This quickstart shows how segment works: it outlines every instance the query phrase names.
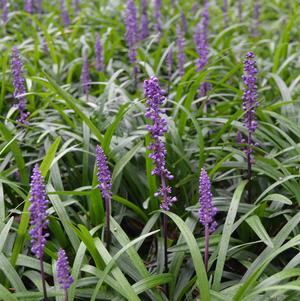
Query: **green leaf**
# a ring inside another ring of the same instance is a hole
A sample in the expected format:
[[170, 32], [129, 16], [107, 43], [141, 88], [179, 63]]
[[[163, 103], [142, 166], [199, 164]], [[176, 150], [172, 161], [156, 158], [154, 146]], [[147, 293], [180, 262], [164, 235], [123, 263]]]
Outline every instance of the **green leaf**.
[[273, 244], [272, 241], [264, 227], [260, 219], [257, 215], [254, 215], [246, 219], [246, 221], [248, 224], [256, 234], [262, 241], [264, 243], [268, 246], [272, 248], [273, 248]]
[[[29, 214], [28, 210], [29, 206], [29, 195], [28, 195], [25, 201], [23, 211], [22, 211], [20, 224], [17, 232], [17, 236], [13, 249], [11, 258], [11, 262], [12, 266], [15, 266], [19, 253], [21, 253], [25, 239], [29, 222]], [[49, 149], [40, 166], [40, 170], [42, 175], [45, 177], [53, 161], [60, 142], [61, 137], [57, 137], [56, 139]]]
[[114, 184], [114, 182], [118, 176], [123, 170], [124, 168], [136, 153], [139, 151], [143, 144], [143, 141], [141, 141], [133, 147], [119, 160], [117, 162], [114, 168], [114, 170], [112, 176], [112, 181]]
[[206, 272], [204, 264], [198, 248], [197, 243], [192, 233], [182, 219], [173, 213], [169, 212], [164, 212], [164, 214], [168, 215], [174, 222], [180, 230], [188, 245], [190, 253], [192, 257], [193, 262], [197, 277], [197, 284], [201, 295], [204, 301], [211, 301], [209, 286]]
[[44, 72], [44, 75], [47, 79], [53, 88], [66, 102], [70, 108], [74, 110], [74, 111], [88, 126], [91, 130], [91, 131], [97, 138], [101, 143], [102, 145], [103, 141], [103, 137], [96, 127], [89, 118], [85, 115], [81, 109], [77, 107], [76, 103], [77, 101], [68, 93], [61, 88], [49, 75]]
[[227, 214], [226, 219], [223, 230], [219, 249], [217, 258], [217, 262], [214, 276], [213, 289], [217, 291], [220, 289], [221, 281], [223, 273], [224, 266], [226, 259], [227, 254], [231, 235], [233, 231], [233, 226], [239, 205], [241, 197], [247, 182], [243, 180], [238, 186], [235, 191]]

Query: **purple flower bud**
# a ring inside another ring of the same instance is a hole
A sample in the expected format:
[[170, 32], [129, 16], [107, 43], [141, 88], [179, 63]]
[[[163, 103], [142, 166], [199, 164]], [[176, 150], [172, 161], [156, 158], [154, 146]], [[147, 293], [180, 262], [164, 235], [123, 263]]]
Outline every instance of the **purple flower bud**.
[[48, 55], [49, 53], [49, 49], [48, 44], [45, 38], [43, 38], [42, 41], [42, 45], [44, 52], [44, 53]]
[[40, 14], [42, 13], [42, 0], [35, 0], [35, 5], [37, 13]]
[[22, 124], [28, 124], [27, 117], [28, 119], [29, 114], [26, 110], [26, 100], [25, 96], [22, 95], [26, 93], [25, 84], [25, 82], [23, 76], [23, 66], [17, 47], [14, 46], [12, 50], [11, 67], [13, 76], [14, 96], [14, 97], [18, 99], [18, 108], [20, 115], [17, 121], [21, 123]]
[[170, 207], [176, 200], [176, 198], [170, 196], [171, 192], [171, 187], [166, 186], [165, 179], [172, 180], [173, 176], [170, 171], [166, 167], [166, 150], [164, 142], [163, 143], [162, 138], [167, 131], [167, 120], [161, 116], [164, 111], [160, 107], [165, 101], [164, 91], [160, 88], [159, 83], [157, 78], [152, 76], [149, 80], [144, 80], [144, 92], [146, 99], [147, 109], [145, 115], [145, 117], [151, 120], [153, 124], [148, 124], [146, 127], [149, 132], [150, 132], [153, 142], [151, 142], [148, 148], [152, 153], [148, 156], [154, 161], [155, 167], [150, 174], [157, 175], [161, 177], [161, 187], [155, 194], [156, 197], [162, 197], [162, 202], [160, 207], [167, 211], [171, 208]]
[[181, 20], [181, 26], [184, 33], [186, 33], [188, 29], [188, 26], [186, 17], [183, 11], [182, 10], [180, 14]]
[[125, 19], [126, 29], [126, 35], [127, 43], [129, 50], [128, 54], [130, 62], [135, 65], [136, 61], [137, 52], [136, 50], [138, 38], [138, 30], [136, 12], [136, 8], [134, 2], [134, 0], [128, 0], [127, 3]]
[[96, 36], [95, 49], [96, 63], [95, 65], [96, 69], [98, 72], [102, 71], [103, 73], [104, 69], [104, 65], [103, 50], [101, 41], [99, 32], [98, 34], [97, 32]]
[[[194, 38], [196, 49], [197, 52], [199, 57], [196, 62], [197, 70], [198, 71], [202, 71], [207, 64], [208, 62], [209, 53], [208, 48], [208, 36], [209, 14], [209, 4], [207, 1], [204, 5], [204, 8], [201, 22], [198, 23], [195, 33]], [[206, 96], [207, 93], [210, 89], [211, 88], [209, 83], [203, 82], [200, 87], [199, 93], [201, 97]]]
[[83, 63], [81, 75], [81, 79], [84, 95], [85, 93], [87, 100], [88, 98], [88, 97], [90, 89], [90, 83], [89, 66], [88, 58], [86, 54], [84, 54], [83, 59]]
[[7, 23], [8, 19], [8, 4], [7, 0], [1, 0], [2, 17], [2, 19], [4, 24]]
[[228, 0], [223, 0], [223, 5], [222, 9], [223, 13], [224, 27], [225, 29], [228, 25]]
[[58, 252], [57, 269], [57, 276], [59, 284], [60, 284], [60, 288], [66, 290], [69, 288], [74, 281], [73, 277], [70, 275], [68, 258], [67, 257], [65, 251], [62, 249], [61, 248]]
[[[256, 66], [255, 56], [253, 52], [248, 52], [244, 61], [244, 74], [242, 78], [246, 87], [244, 90], [243, 101], [243, 110], [245, 111], [244, 120], [244, 126], [248, 129], [248, 133], [247, 142], [245, 139], [244, 142], [248, 144], [244, 151], [245, 151], [247, 157], [250, 164], [254, 163], [254, 159], [252, 157], [253, 148], [254, 144], [252, 137], [257, 127], [256, 114], [256, 108], [259, 104], [257, 98], [257, 92], [256, 77], [257, 71]], [[248, 167], [251, 168], [251, 165]]]
[[24, 9], [27, 13], [32, 14], [34, 13], [34, 0], [25, 0], [24, 3]]
[[217, 224], [214, 220], [214, 218], [217, 212], [217, 208], [213, 206], [211, 189], [211, 185], [209, 177], [205, 169], [202, 169], [200, 174], [199, 185], [199, 196], [200, 194], [199, 200], [200, 204], [199, 215], [199, 219], [201, 223], [204, 227], [209, 227], [210, 232], [214, 232], [216, 229]]
[[61, 0], [61, 19], [64, 26], [67, 27], [70, 25], [70, 19], [68, 9], [67, 11], [65, 0]]
[[203, 9], [202, 18], [200, 22], [198, 23], [194, 37], [195, 44], [196, 46], [196, 50], [199, 56], [199, 58], [196, 63], [197, 67], [197, 71], [201, 71], [206, 65], [208, 61], [208, 36], [209, 14], [209, 4], [210, 3], [206, 2]]
[[141, 0], [141, 29], [140, 33], [141, 39], [144, 39], [148, 37], [149, 35], [148, 23], [147, 6], [148, 8], [147, 0]]
[[244, 91], [243, 100], [243, 110], [245, 111], [244, 120], [244, 125], [252, 135], [257, 128], [256, 115], [255, 109], [259, 104], [257, 100], [257, 92], [256, 77], [257, 71], [256, 66], [255, 56], [253, 52], [248, 52], [244, 61], [244, 74], [242, 78], [246, 87]]
[[74, 0], [74, 10], [77, 14], [80, 13], [80, 1], [78, 0]]
[[111, 190], [112, 186], [111, 179], [111, 174], [109, 170], [108, 165], [107, 158], [103, 150], [100, 145], [97, 145], [96, 150], [96, 158], [98, 171], [97, 175], [98, 177], [99, 189], [101, 190], [103, 199], [108, 200], [112, 199], [112, 194]]
[[162, 32], [161, 16], [161, 12], [162, 0], [154, 0], [154, 17], [155, 21], [154, 28], [157, 34], [158, 32], [159, 36], [159, 38]]
[[180, 25], [177, 24], [176, 29], [176, 36], [177, 54], [177, 62], [179, 71], [179, 75], [182, 76], [184, 75], [185, 53], [184, 55], [184, 43], [185, 45], [184, 35]]
[[236, 142], [237, 144], [241, 144], [245, 142], [243, 142], [243, 137], [241, 132], [239, 131], [238, 130], [236, 137]]
[[44, 253], [44, 248], [46, 243], [46, 239], [49, 235], [46, 231], [49, 222], [47, 219], [48, 215], [47, 211], [48, 205], [48, 201], [46, 197], [45, 185], [43, 177], [40, 172], [38, 164], [36, 164], [33, 170], [31, 178], [30, 202], [31, 204], [29, 208], [30, 216], [30, 221], [31, 229], [29, 233], [32, 239], [31, 241], [32, 245], [31, 251], [35, 254], [38, 259], [42, 258]]

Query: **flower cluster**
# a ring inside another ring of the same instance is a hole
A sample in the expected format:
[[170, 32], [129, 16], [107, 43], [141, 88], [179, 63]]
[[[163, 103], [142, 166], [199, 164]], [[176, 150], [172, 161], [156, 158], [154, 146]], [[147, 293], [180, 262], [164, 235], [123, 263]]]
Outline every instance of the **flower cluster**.
[[136, 9], [135, 5], [134, 0], [128, 0], [127, 3], [125, 19], [126, 29], [126, 37], [127, 43], [129, 50], [128, 56], [131, 63], [134, 64], [136, 63], [136, 57], [137, 55], [136, 46], [138, 39], [138, 29], [136, 13]]
[[67, 27], [70, 25], [70, 18], [68, 10], [67, 11], [65, 0], [61, 0], [61, 19], [64, 26]]
[[223, 4], [222, 9], [223, 13], [224, 27], [225, 29], [228, 25], [228, 0], [223, 0]]
[[42, 0], [36, 0], [35, 3], [37, 13], [40, 14], [42, 11]]
[[[208, 47], [208, 35], [209, 13], [209, 4], [207, 1], [204, 6], [201, 23], [200, 21], [198, 24], [195, 33], [194, 38], [196, 49], [197, 52], [199, 57], [196, 62], [197, 71], [200, 71], [204, 69], [208, 62], [208, 54], [209, 56]], [[205, 82], [201, 84], [199, 93], [200, 91], [200, 96], [205, 96], [210, 89], [210, 84], [206, 82]]]
[[79, 0], [74, 0], [74, 11], [78, 14], [80, 11], [80, 4]]
[[105, 154], [103, 150], [100, 145], [97, 145], [96, 150], [96, 157], [98, 173], [97, 172], [99, 187], [100, 191], [101, 189], [103, 199], [108, 200], [110, 200], [112, 196], [111, 187], [112, 189], [111, 176], [110, 171], [109, 171], [107, 159]]
[[58, 252], [57, 269], [57, 276], [59, 284], [61, 289], [68, 289], [74, 281], [73, 277], [70, 275], [68, 258], [67, 257], [65, 251], [62, 249], [61, 248]]
[[27, 119], [29, 115], [29, 114], [26, 110], [26, 99], [24, 95], [26, 93], [25, 84], [23, 76], [23, 66], [17, 47], [13, 47], [12, 51], [11, 66], [13, 76], [14, 96], [14, 97], [18, 99], [18, 108], [20, 115], [17, 121], [21, 123], [22, 124], [28, 124]]
[[159, 34], [160, 37], [162, 31], [161, 16], [161, 12], [162, 0], [154, 0], [154, 15], [155, 23], [154, 27], [155, 31]]
[[149, 35], [148, 23], [147, 6], [147, 0], [141, 0], [141, 28], [140, 35], [141, 39], [144, 39], [148, 37]]
[[162, 181], [160, 189], [155, 194], [156, 197], [160, 196], [163, 200], [161, 204], [161, 208], [168, 211], [170, 207], [176, 200], [176, 198], [170, 196], [171, 192], [171, 187], [166, 186], [165, 179], [172, 180], [173, 176], [170, 172], [166, 167], [166, 150], [164, 142], [163, 143], [162, 138], [167, 131], [167, 120], [160, 115], [165, 112], [159, 107], [164, 103], [165, 99], [164, 95], [164, 91], [160, 89], [159, 83], [157, 78], [152, 76], [149, 80], [144, 80], [144, 93], [146, 98], [147, 110], [144, 116], [152, 121], [152, 125], [147, 125], [147, 129], [150, 133], [153, 140], [149, 145], [149, 149], [152, 153], [148, 156], [155, 162], [155, 167], [152, 171], [152, 175], [160, 176]]
[[100, 35], [98, 32], [96, 35], [95, 50], [96, 62], [95, 66], [97, 71], [104, 71], [104, 63], [103, 52], [103, 48], [101, 42]]
[[180, 25], [178, 24], [177, 23], [176, 30], [176, 36], [177, 54], [177, 60], [179, 72], [180, 77], [181, 76], [183, 76], [184, 72], [185, 56], [184, 49], [184, 45], [185, 41], [184, 38], [184, 34]]
[[24, 5], [24, 9], [27, 13], [32, 14], [34, 13], [34, 0], [25, 0]]
[[[243, 101], [243, 110], [245, 111], [244, 120], [244, 126], [248, 129], [248, 134], [247, 141], [242, 138], [240, 142], [245, 143], [248, 145], [245, 151], [248, 156], [252, 156], [251, 155], [253, 151], [252, 146], [257, 144], [253, 143], [252, 137], [257, 127], [256, 112], [256, 108], [259, 104], [257, 98], [257, 89], [256, 80], [257, 82], [256, 76], [257, 72], [255, 56], [253, 52], [248, 52], [244, 61], [244, 74], [242, 78], [246, 87], [244, 90]], [[251, 162], [253, 163], [253, 158]]]
[[244, 74], [242, 78], [246, 87], [244, 90], [243, 101], [243, 110], [245, 111], [244, 120], [244, 124], [248, 131], [253, 134], [257, 128], [256, 115], [256, 111], [255, 113], [256, 108], [259, 104], [257, 100], [257, 93], [256, 76], [257, 72], [255, 56], [253, 52], [248, 52], [244, 61]]
[[204, 227], [208, 227], [210, 232], [214, 232], [216, 230], [217, 224], [214, 220], [214, 218], [217, 212], [217, 208], [213, 206], [211, 189], [211, 185], [209, 177], [205, 169], [202, 169], [200, 174], [199, 185], [199, 196], [200, 194], [199, 200], [200, 204], [199, 215], [199, 219], [201, 223]]
[[1, 7], [0, 7], [2, 10], [2, 19], [4, 24], [7, 23], [8, 19], [8, 1], [6, 0], [1, 0], [0, 3]]
[[188, 29], [188, 26], [186, 17], [183, 11], [182, 10], [180, 14], [181, 22], [181, 26], [183, 30], [184, 33], [186, 33]]
[[45, 244], [46, 244], [46, 239], [49, 235], [45, 230], [47, 229], [49, 221], [47, 219], [48, 215], [47, 210], [48, 205], [48, 201], [46, 197], [45, 185], [44, 180], [39, 169], [38, 163], [34, 167], [31, 179], [30, 202], [31, 204], [29, 208], [30, 216], [30, 221], [31, 229], [29, 233], [32, 239], [31, 241], [32, 245], [32, 251], [39, 259], [43, 257]]

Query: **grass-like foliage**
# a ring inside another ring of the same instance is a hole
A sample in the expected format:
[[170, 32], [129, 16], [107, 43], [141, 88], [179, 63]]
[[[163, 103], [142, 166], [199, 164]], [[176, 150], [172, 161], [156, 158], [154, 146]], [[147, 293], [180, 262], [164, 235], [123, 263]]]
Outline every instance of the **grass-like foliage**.
[[300, 299], [300, 229], [300, 187], [299, 64], [300, 34], [300, 1], [259, 0], [243, 1], [208, 0], [198, 1], [170, 0], [65, 0], [1, 0], [0, 61], [0, 301], [69, 300], [198, 301], [295, 301]]

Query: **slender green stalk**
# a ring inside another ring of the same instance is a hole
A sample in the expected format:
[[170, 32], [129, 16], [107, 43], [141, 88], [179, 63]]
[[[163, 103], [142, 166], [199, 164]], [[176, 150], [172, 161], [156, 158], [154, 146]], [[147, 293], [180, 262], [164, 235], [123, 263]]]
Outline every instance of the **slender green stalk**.
[[208, 267], [209, 251], [209, 227], [207, 224], [205, 227], [205, 248], [204, 261], [206, 272], [208, 271]]
[[45, 274], [44, 269], [43, 256], [41, 256], [40, 259], [40, 265], [41, 275], [43, 290], [44, 297], [44, 301], [48, 301], [47, 292], [46, 285]]
[[111, 240], [110, 223], [110, 217], [111, 213], [110, 206], [110, 199], [106, 198], [105, 198], [106, 216], [105, 236], [106, 242], [106, 246], [108, 251], [110, 250]]

